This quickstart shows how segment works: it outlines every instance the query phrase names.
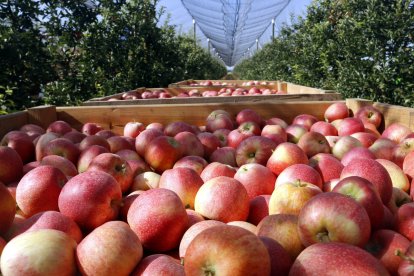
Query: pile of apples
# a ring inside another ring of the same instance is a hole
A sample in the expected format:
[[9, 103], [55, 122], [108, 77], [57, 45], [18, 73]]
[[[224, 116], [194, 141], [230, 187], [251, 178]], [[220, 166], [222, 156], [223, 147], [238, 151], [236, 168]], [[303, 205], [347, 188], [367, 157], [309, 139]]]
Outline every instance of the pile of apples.
[[372, 106], [361, 107], [354, 115], [343, 102], [334, 102], [326, 109], [323, 121], [309, 114], [299, 114], [290, 123], [276, 117], [263, 119], [254, 109], [244, 109], [236, 114], [217, 109], [207, 117], [203, 126], [195, 126], [180, 120], [165, 125], [155, 122], [145, 125], [137, 121], [127, 122], [120, 136], [92, 122], [84, 124], [78, 131], [63, 121], [54, 121], [46, 129], [30, 123], [6, 134], [0, 141], [0, 269], [2, 275], [316, 275], [414, 275], [414, 187], [414, 133], [406, 126], [395, 122], [383, 129], [383, 114]]
[[[194, 86], [236, 86], [236, 84], [235, 83], [231, 83], [219, 81], [215, 81], [207, 80], [205, 81], [198, 82], [194, 81], [189, 81], [188, 80], [187, 85]], [[240, 85], [245, 86], [265, 85], [275, 85], [275, 83], [273, 82], [263, 81], [253, 80], [251, 81], [244, 82]]]

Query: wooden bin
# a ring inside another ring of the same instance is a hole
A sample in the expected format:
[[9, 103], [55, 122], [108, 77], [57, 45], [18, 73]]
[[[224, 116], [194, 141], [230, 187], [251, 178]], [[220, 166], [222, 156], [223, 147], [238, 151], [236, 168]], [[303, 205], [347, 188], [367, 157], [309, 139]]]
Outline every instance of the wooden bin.
[[[287, 94], [257, 95], [253, 95], [217, 97], [190, 97], [186, 98], [178, 97], [169, 98], [147, 99], [122, 100], [122, 95], [126, 92], [119, 93], [114, 95], [98, 98], [93, 98], [81, 104], [85, 106], [110, 105], [136, 105], [159, 104], [184, 104], [207, 103], [228, 103], [251, 102], [285, 101], [333, 101], [342, 100], [341, 94], [335, 91], [330, 90], [326, 90], [298, 85], [286, 82], [279, 82], [277, 86], [280, 87], [277, 89], [287, 92]], [[201, 92], [211, 90], [219, 91], [223, 87], [216, 87], [214, 88], [206, 86], [197, 88], [192, 87], [190, 88], [175, 87], [163, 88], [138, 88], [134, 90], [128, 91], [140, 94], [147, 90], [151, 91], [158, 90], [163, 90], [170, 93], [172, 95], [177, 95], [183, 92], [187, 92], [193, 89], [197, 89]], [[115, 101], [111, 101], [114, 99], [118, 99]]]
[[[146, 124], [153, 122], [158, 122], [165, 124], [176, 121], [183, 121], [200, 126], [205, 124], [206, 117], [214, 110], [219, 109], [223, 109], [234, 115], [242, 109], [249, 108], [256, 110], [263, 118], [278, 117], [291, 123], [295, 116], [306, 113], [313, 115], [322, 120], [327, 107], [333, 103], [332, 101], [298, 101], [294, 102], [282, 101], [270, 101], [266, 102], [215, 103], [147, 105], [141, 105], [137, 106], [127, 105], [99, 106], [60, 107], [50, 106], [40, 106], [16, 113], [0, 116], [0, 133], [1, 137], [9, 131], [17, 129], [23, 125], [29, 123], [37, 124], [45, 128], [52, 122], [56, 120], [64, 120], [73, 126], [76, 129], [80, 130], [83, 124], [87, 122], [93, 122], [98, 123], [106, 129], [109, 129], [118, 134], [122, 134], [124, 125], [128, 122], [136, 120]], [[346, 102], [349, 108], [354, 112], [360, 107], [366, 105], [372, 105], [378, 109], [383, 113], [384, 117], [382, 129], [392, 123], [397, 122], [404, 124], [414, 130], [414, 109], [410, 108], [380, 103], [373, 103], [372, 101], [359, 99], [347, 99]]]

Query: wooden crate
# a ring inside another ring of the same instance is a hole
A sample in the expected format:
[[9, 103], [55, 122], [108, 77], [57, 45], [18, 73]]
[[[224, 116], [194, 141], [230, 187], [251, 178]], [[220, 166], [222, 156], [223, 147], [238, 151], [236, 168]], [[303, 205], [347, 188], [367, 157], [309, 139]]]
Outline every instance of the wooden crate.
[[[270, 101], [266, 102], [214, 103], [191, 104], [137, 105], [91, 106], [66, 107], [42, 106], [34, 108], [8, 115], [0, 116], [0, 135], [2, 136], [11, 130], [20, 128], [23, 124], [32, 123], [37, 124], [43, 127], [47, 127], [50, 123], [56, 120], [63, 120], [68, 122], [75, 128], [80, 130], [83, 124], [87, 122], [93, 122], [98, 123], [106, 129], [109, 129], [118, 134], [122, 134], [124, 125], [128, 122], [136, 120], [146, 124], [153, 122], [159, 122], [165, 124], [175, 121], [185, 121], [191, 124], [198, 125], [204, 125], [206, 117], [214, 110], [219, 109], [224, 109], [234, 115], [241, 110], [247, 108], [252, 108], [265, 118], [278, 117], [283, 119], [290, 123], [295, 116], [306, 113], [313, 115], [322, 120], [326, 108], [334, 102], [330, 101], [301, 101], [291, 102]], [[354, 99], [347, 99], [346, 102], [349, 108], [354, 112], [363, 105], [372, 105], [381, 111], [384, 115], [383, 128], [394, 122], [398, 122], [410, 127], [414, 132], [414, 109], [381, 103], [374, 103], [368, 100]]]
[[[280, 90], [286, 91], [288, 94], [274, 95], [247, 95], [243, 96], [211, 97], [191, 97], [185, 98], [175, 97], [171, 98], [151, 99], [121, 100], [124, 92], [109, 96], [98, 98], [94, 98], [82, 103], [85, 106], [110, 105], [137, 105], [160, 104], [185, 104], [208, 103], [228, 103], [251, 102], [284, 101], [335, 101], [343, 99], [341, 94], [335, 91], [329, 90], [325, 90], [298, 85], [286, 82], [279, 82], [278, 86]], [[174, 87], [164, 88], [138, 88], [129, 92], [133, 92], [142, 93], [147, 90], [153, 91], [158, 90], [163, 90], [173, 95], [177, 95], [183, 92], [187, 92], [193, 89], [197, 89], [201, 92], [211, 90], [219, 91], [221, 88], [216, 87], [214, 88], [205, 86], [207, 87], [191, 88]], [[110, 99], [118, 99], [118, 101], [107, 101]]]

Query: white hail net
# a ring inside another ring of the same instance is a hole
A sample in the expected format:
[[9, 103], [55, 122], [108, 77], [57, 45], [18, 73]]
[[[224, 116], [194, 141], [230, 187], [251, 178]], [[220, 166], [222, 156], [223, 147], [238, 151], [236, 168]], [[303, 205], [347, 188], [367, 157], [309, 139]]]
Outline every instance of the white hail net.
[[215, 49], [226, 65], [233, 66], [247, 53], [250, 48], [254, 47], [258, 40], [266, 30], [272, 23], [272, 19], [276, 19], [292, 0], [194, 0], [181, 0], [182, 3], [193, 18], [197, 26], [209, 40], [211, 45]]

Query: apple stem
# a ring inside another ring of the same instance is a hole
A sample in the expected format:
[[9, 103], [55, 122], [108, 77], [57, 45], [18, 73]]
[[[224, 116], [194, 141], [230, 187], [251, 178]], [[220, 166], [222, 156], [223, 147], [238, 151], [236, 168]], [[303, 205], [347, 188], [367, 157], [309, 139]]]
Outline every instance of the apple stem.
[[325, 231], [317, 233], [316, 237], [318, 241], [323, 242], [331, 242], [331, 241], [329, 237], [329, 232]]
[[414, 263], [414, 260], [413, 259], [409, 257], [399, 249], [396, 249], [394, 253], [394, 255], [395, 255], [403, 259], [404, 260], [411, 262], [409, 263]]
[[216, 274], [214, 268], [212, 266], [208, 265], [209, 266], [203, 267], [203, 275], [208, 276], [214, 276]]

